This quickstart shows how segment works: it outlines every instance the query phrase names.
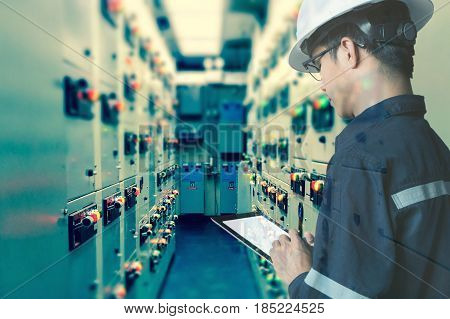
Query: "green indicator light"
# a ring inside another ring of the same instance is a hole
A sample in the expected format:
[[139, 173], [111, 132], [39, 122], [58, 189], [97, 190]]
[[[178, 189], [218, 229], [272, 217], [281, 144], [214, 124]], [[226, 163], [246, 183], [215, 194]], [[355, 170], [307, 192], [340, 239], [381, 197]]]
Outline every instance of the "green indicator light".
[[291, 113], [292, 117], [298, 117], [302, 116], [305, 112], [305, 104], [301, 104], [296, 106], [291, 110]]
[[314, 109], [318, 110], [325, 109], [329, 107], [330, 103], [329, 99], [325, 96], [321, 96], [313, 102], [313, 105]]

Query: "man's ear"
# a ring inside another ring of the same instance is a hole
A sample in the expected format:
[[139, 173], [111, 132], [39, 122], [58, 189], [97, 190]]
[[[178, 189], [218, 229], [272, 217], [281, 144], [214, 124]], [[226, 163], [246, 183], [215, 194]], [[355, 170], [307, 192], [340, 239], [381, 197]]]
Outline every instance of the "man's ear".
[[359, 66], [360, 60], [360, 56], [359, 51], [357, 46], [351, 38], [347, 37], [343, 37], [341, 40], [341, 45], [342, 51], [341, 58], [344, 63], [345, 63], [347, 68], [350, 69], [354, 69]]

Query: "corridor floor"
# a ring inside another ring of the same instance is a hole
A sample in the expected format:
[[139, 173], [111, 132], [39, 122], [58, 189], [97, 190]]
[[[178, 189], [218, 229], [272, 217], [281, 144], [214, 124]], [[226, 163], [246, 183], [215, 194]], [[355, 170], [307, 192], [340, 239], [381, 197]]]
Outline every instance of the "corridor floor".
[[228, 298], [247, 299], [260, 297], [247, 255], [245, 247], [235, 239], [211, 221], [209, 217], [201, 215], [182, 215], [177, 223], [176, 236], [176, 252], [164, 284], [160, 294], [160, 298], [169, 299], [215, 299]]

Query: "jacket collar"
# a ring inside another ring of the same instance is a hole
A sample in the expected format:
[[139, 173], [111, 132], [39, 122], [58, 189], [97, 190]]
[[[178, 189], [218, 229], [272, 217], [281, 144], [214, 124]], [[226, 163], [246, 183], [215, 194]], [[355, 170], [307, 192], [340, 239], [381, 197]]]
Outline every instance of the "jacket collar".
[[336, 137], [336, 150], [344, 148], [365, 138], [364, 132], [370, 127], [392, 116], [399, 116], [407, 113], [423, 117], [426, 112], [424, 97], [416, 95], [400, 95], [382, 101], [370, 107], [353, 119], [341, 133]]

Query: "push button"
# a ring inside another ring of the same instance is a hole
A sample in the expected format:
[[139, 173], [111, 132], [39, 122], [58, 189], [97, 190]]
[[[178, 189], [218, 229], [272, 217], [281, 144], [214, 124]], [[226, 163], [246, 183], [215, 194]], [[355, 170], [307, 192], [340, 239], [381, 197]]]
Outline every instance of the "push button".
[[114, 204], [115, 208], [119, 208], [123, 207], [123, 206], [125, 203], [125, 198], [121, 196], [120, 197], [116, 197], [115, 200]]
[[116, 101], [113, 105], [115, 109], [119, 112], [123, 111], [124, 107], [124, 103], [120, 101]]
[[123, 2], [123, 0], [106, 0], [107, 4], [107, 8], [109, 12], [114, 13], [118, 13], [122, 11], [124, 7]]
[[139, 188], [137, 187], [133, 187], [132, 190], [135, 197], [139, 196], [141, 192]]
[[319, 180], [315, 181], [312, 181], [312, 187], [315, 192], [319, 192], [323, 190], [324, 182], [325, 181]]
[[113, 297], [117, 299], [124, 299], [126, 296], [127, 291], [126, 290], [125, 286], [124, 286], [121, 284], [117, 284], [114, 288], [113, 293]]
[[158, 210], [157, 208], [158, 212], [164, 212], [168, 209], [164, 206], [158, 206]]
[[87, 89], [85, 93], [86, 97], [89, 101], [94, 102], [98, 101], [99, 97], [99, 94], [97, 90], [93, 89]]
[[314, 180], [311, 182], [310, 189], [311, 187], [310, 198], [314, 205], [319, 206], [321, 205], [322, 200], [322, 196], [324, 185], [324, 181], [322, 180]]
[[82, 221], [83, 226], [87, 227], [91, 226], [94, 222], [94, 218], [91, 216], [86, 216]]

